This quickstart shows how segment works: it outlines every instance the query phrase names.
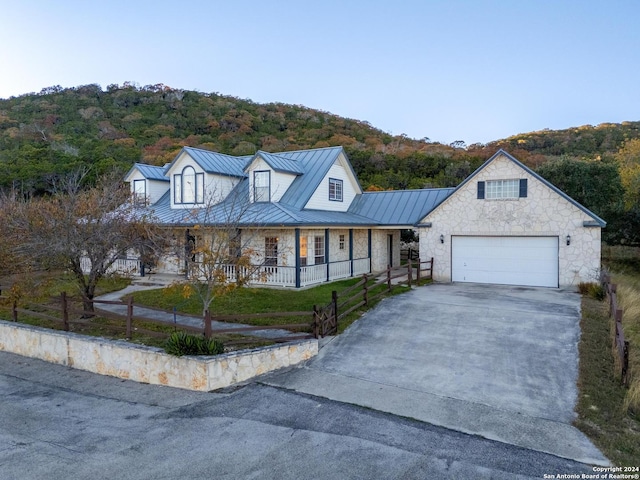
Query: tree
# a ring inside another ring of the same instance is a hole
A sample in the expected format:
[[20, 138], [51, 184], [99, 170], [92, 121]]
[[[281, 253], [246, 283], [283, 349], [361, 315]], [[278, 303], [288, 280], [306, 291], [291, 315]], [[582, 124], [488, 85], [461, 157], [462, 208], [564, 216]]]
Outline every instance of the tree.
[[624, 196], [625, 209], [628, 210], [640, 208], [640, 139], [633, 139], [624, 143], [623, 147], [616, 153], [615, 158], [619, 166], [621, 180], [625, 191]]
[[203, 315], [210, 309], [211, 304], [216, 297], [223, 296], [253, 281], [264, 281], [271, 271], [265, 266], [271, 253], [281, 258], [287, 250], [286, 246], [280, 245], [280, 251], [268, 252], [259, 247], [256, 241], [259, 232], [264, 232], [260, 227], [260, 211], [257, 204], [249, 203], [245, 197], [246, 191], [235, 189], [222, 201], [214, 192], [208, 195], [204, 205], [188, 212], [186, 220], [191, 226], [185, 234], [186, 279], [172, 286], [181, 289], [185, 297], [197, 296], [201, 303]]
[[588, 161], [578, 160], [567, 157], [561, 157], [560, 159], [548, 162], [537, 169], [538, 173], [575, 200], [589, 209], [609, 223], [608, 227], [603, 233], [603, 238], [607, 241], [614, 241], [619, 237], [619, 233], [616, 229], [617, 221], [623, 210], [622, 200], [623, 190], [617, 165], [613, 163], [601, 161]]
[[144, 252], [147, 257], [152, 252], [159, 252], [164, 246], [164, 238], [149, 216], [139, 214], [130, 200], [129, 190], [121, 180], [120, 175], [115, 173], [101, 178], [95, 187], [85, 190], [81, 187], [88, 171], [83, 170], [56, 180], [52, 186], [53, 193], [49, 196], [22, 201], [9, 221], [11, 231], [21, 239], [16, 251], [42, 269], [63, 269], [72, 273], [84, 298], [85, 311], [93, 311], [93, 300], [98, 282], [108, 275], [115, 261], [131, 252]]

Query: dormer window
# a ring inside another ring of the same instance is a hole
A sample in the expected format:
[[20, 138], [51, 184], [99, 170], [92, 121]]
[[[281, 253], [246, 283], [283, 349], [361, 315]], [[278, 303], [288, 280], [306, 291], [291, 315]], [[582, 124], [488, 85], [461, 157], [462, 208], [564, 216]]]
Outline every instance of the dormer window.
[[254, 202], [270, 202], [270, 170], [264, 171], [257, 171], [253, 172], [253, 192]]
[[146, 179], [138, 179], [133, 181], [133, 190], [134, 202], [136, 206], [145, 206], [147, 201], [146, 183]]
[[195, 169], [190, 166], [186, 166], [182, 171], [182, 173], [174, 175], [174, 203], [179, 204], [200, 204], [204, 203], [204, 173], [196, 173]]
[[329, 201], [343, 201], [343, 180], [337, 179], [329, 178]]

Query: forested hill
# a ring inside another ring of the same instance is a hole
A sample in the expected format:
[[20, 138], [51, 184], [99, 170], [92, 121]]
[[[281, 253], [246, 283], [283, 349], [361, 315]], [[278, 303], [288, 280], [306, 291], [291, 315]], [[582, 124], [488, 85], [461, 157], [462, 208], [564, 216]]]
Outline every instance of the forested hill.
[[493, 148], [502, 148], [517, 156], [517, 152], [524, 152], [548, 156], [595, 157], [618, 153], [625, 141], [640, 138], [640, 121], [627, 121], [620, 124], [612, 123], [604, 123], [596, 126], [588, 125], [560, 130], [546, 130], [515, 135], [508, 138], [489, 143], [486, 147]]
[[537, 167], [553, 155], [588, 156], [604, 155], [616, 152], [625, 139], [639, 137], [640, 122], [628, 122], [621, 125], [611, 124], [558, 131], [546, 131], [520, 135], [486, 145], [474, 145], [467, 147], [461, 142], [448, 145], [388, 134], [367, 123], [300, 106], [277, 103], [261, 104], [216, 93], [205, 93], [175, 89], [160, 84], [141, 87], [127, 83], [122, 85], [110, 85], [104, 90], [98, 85], [87, 85], [74, 88], [49, 87], [36, 94], [29, 94], [0, 100], [0, 189], [14, 187], [24, 193], [41, 193], [46, 191], [52, 177], [85, 166], [91, 166], [92, 175], [96, 176], [115, 167], [127, 171], [135, 161], [161, 165], [172, 160], [181, 147], [187, 145], [235, 155], [253, 154], [256, 150], [279, 151], [339, 145], [345, 147], [364, 188], [414, 188], [455, 186], [501, 146], [529, 165]]

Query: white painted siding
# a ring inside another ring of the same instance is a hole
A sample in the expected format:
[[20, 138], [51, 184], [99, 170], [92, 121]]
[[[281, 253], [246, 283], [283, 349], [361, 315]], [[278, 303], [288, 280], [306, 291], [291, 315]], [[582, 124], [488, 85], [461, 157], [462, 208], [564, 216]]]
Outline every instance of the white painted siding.
[[164, 182], [155, 180], [151, 180], [147, 179], [147, 194], [148, 200], [150, 204], [154, 204], [169, 190], [170, 186], [169, 182]]
[[295, 179], [297, 175], [274, 171], [265, 161], [258, 157], [254, 161], [247, 170], [249, 174], [250, 201], [254, 202], [253, 193], [253, 171], [270, 171], [270, 202], [279, 202], [281, 198]]
[[[310, 209], [337, 211], [347, 211], [351, 203], [357, 194], [361, 192], [356, 180], [351, 173], [350, 169], [346, 167], [346, 159], [341, 155], [332, 166], [329, 171], [322, 180], [313, 194], [305, 206], [305, 208]], [[329, 178], [343, 180], [343, 201], [329, 201]]]
[[239, 182], [240, 178], [231, 177], [223, 175], [210, 174], [205, 172], [204, 182], [205, 186], [204, 198], [205, 200], [204, 204], [174, 204], [174, 175], [181, 173], [186, 166], [191, 166], [195, 169], [196, 173], [201, 173], [205, 171], [185, 152], [183, 152], [179, 159], [173, 165], [166, 175], [170, 178], [171, 190], [171, 207], [178, 209], [188, 208], [189, 209], [214, 205], [222, 201]]
[[169, 183], [160, 181], [147, 179], [136, 169], [128, 178], [130, 184], [130, 188], [132, 195], [134, 192], [134, 180], [146, 180], [146, 195], [148, 203], [152, 204], [158, 201], [170, 187]]

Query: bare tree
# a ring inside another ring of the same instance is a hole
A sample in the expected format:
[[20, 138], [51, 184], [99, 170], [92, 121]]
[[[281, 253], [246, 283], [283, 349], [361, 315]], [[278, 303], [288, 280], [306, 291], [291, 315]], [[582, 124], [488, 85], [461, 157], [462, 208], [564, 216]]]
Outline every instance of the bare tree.
[[47, 269], [62, 268], [72, 273], [85, 300], [84, 304], [85, 310], [93, 311], [93, 300], [98, 282], [109, 273], [117, 259], [126, 256], [128, 252], [159, 251], [164, 245], [164, 238], [151, 218], [136, 211], [127, 188], [116, 173], [101, 178], [95, 188], [81, 189], [86, 172], [80, 171], [59, 180], [54, 185], [51, 196], [23, 201], [15, 210], [16, 214], [9, 221], [11, 231], [21, 239], [16, 249], [21, 256]]
[[201, 302], [203, 315], [209, 310], [212, 302], [217, 297], [229, 294], [235, 289], [252, 282], [263, 281], [270, 275], [270, 269], [267, 265], [274, 255], [281, 257], [287, 249], [281, 247], [280, 251], [266, 252], [260, 248], [256, 248], [256, 238], [262, 232], [260, 210], [258, 205], [247, 201], [236, 189], [222, 201], [214, 195], [209, 195], [204, 205], [186, 212], [184, 220], [191, 227], [186, 231], [185, 246], [186, 277], [184, 281], [176, 283], [173, 287], [181, 288], [185, 297], [196, 295]]

